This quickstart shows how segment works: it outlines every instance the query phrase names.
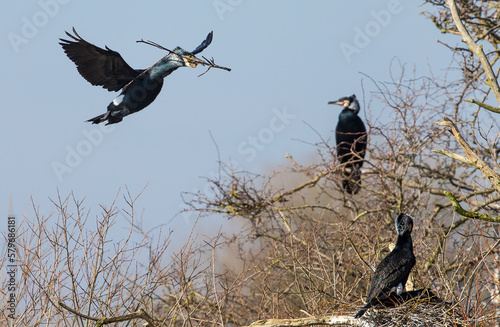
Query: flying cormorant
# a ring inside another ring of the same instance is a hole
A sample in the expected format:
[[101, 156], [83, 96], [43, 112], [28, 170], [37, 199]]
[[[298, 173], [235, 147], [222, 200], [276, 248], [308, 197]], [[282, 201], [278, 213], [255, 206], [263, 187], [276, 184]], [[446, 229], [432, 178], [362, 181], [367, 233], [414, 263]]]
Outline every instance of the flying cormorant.
[[69, 59], [75, 63], [80, 74], [93, 85], [99, 85], [110, 91], [123, 90], [108, 106], [106, 113], [87, 120], [95, 124], [107, 121], [106, 125], [120, 122], [126, 116], [141, 110], [153, 102], [161, 90], [164, 78], [180, 67], [195, 67], [201, 60], [194, 56], [209, 46], [212, 41], [213, 32], [209, 33], [204, 41], [193, 51], [189, 52], [179, 47], [174, 48], [172, 53], [164, 57], [148, 69], [138, 70], [131, 68], [124, 60], [119, 53], [108, 48], [102, 49], [82, 39], [73, 27], [73, 34], [65, 33], [73, 40], [60, 39], [60, 43]]
[[367, 133], [364, 123], [358, 115], [360, 107], [355, 95], [343, 97], [336, 101], [331, 101], [327, 104], [336, 104], [345, 108], [341, 111], [336, 129], [337, 156], [339, 160], [343, 165], [343, 172], [342, 187], [350, 194], [355, 194], [359, 192], [361, 181], [361, 169], [366, 150], [367, 142]]
[[382, 300], [387, 297], [390, 292], [395, 290], [399, 296], [403, 291], [410, 272], [416, 262], [413, 249], [411, 234], [413, 227], [413, 219], [409, 216], [401, 213], [396, 219], [396, 228], [398, 236], [395, 248], [381, 261], [377, 267], [371, 280], [371, 283], [365, 306], [355, 315], [355, 319], [361, 317], [367, 309], [378, 303], [378, 299]]

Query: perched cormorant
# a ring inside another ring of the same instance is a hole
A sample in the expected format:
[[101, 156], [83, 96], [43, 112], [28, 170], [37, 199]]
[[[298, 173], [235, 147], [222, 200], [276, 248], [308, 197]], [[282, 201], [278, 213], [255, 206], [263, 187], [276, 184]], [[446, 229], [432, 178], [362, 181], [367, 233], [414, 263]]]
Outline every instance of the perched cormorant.
[[358, 115], [360, 107], [355, 95], [343, 97], [336, 101], [331, 101], [327, 104], [336, 104], [345, 108], [341, 111], [336, 129], [337, 156], [340, 162], [344, 165], [342, 185], [345, 190], [350, 194], [355, 194], [359, 192], [361, 181], [361, 169], [366, 150], [367, 142], [367, 133], [364, 123]]
[[401, 213], [396, 219], [396, 228], [398, 236], [395, 248], [381, 261], [377, 267], [371, 280], [371, 283], [365, 306], [355, 315], [355, 319], [361, 317], [367, 309], [378, 303], [378, 299], [384, 299], [392, 291], [396, 290], [399, 296], [403, 291], [410, 272], [416, 262], [413, 249], [411, 234], [413, 227], [413, 219], [409, 216]]
[[213, 32], [209, 33], [205, 40], [193, 51], [189, 52], [179, 47], [174, 48], [173, 52], [164, 57], [148, 69], [138, 70], [131, 68], [124, 60], [119, 53], [108, 48], [102, 49], [82, 39], [73, 27], [73, 34], [65, 33], [73, 40], [60, 39], [60, 44], [69, 58], [75, 63], [80, 74], [93, 85], [99, 85], [110, 91], [123, 90], [108, 106], [106, 113], [87, 120], [95, 124], [107, 121], [106, 125], [120, 122], [126, 116], [141, 110], [153, 102], [161, 90], [164, 78], [180, 67], [195, 67], [200, 60], [194, 56], [205, 49], [212, 42]]

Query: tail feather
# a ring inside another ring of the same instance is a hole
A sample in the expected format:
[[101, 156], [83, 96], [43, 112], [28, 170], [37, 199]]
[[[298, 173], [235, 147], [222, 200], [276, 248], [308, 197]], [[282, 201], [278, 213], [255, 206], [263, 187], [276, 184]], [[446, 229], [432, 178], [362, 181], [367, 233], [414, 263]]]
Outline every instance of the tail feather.
[[107, 120], [109, 112], [104, 113], [106, 114], [102, 114], [88, 120], [85, 122], [91, 122], [93, 124], [98, 124]]
[[366, 311], [367, 310], [362, 309], [358, 311], [354, 317], [355, 318], [357, 319], [363, 316]]
[[372, 307], [372, 303], [370, 302], [368, 303], [359, 310], [354, 317], [355, 318], [357, 319], [358, 318], [362, 317], [367, 310], [368, 309]]
[[99, 124], [99, 123], [107, 121], [106, 125], [113, 124], [120, 122], [124, 119], [123, 118], [122, 116], [116, 116], [110, 115], [111, 111], [107, 111], [106, 113], [87, 120], [87, 122], [91, 122], [93, 124]]

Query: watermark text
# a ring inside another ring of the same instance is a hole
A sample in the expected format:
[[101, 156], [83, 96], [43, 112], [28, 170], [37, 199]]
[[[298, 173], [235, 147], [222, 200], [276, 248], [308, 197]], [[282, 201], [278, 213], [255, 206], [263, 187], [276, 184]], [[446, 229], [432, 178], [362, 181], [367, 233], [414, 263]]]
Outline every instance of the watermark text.
[[13, 216], [8, 216], [7, 225], [7, 263], [6, 267], [8, 279], [7, 286], [7, 304], [6, 309], [8, 318], [13, 319], [15, 318], [16, 308], [17, 305], [16, 300], [16, 287], [17, 283], [16, 278], [17, 266], [17, 262], [16, 258], [17, 254], [16, 247], [16, 218]]
[[387, 4], [386, 9], [382, 9], [377, 11], [371, 9], [370, 14], [373, 19], [366, 23], [363, 28], [356, 26], [353, 28], [355, 33], [351, 43], [345, 42], [341, 42], [339, 45], [342, 52], [347, 62], [350, 63], [354, 54], [360, 54], [362, 49], [366, 48], [371, 42], [371, 40], [378, 36], [381, 32], [381, 30], [389, 25], [392, 19], [392, 16], [396, 15], [402, 12], [403, 10], [399, 0], [390, 0]]

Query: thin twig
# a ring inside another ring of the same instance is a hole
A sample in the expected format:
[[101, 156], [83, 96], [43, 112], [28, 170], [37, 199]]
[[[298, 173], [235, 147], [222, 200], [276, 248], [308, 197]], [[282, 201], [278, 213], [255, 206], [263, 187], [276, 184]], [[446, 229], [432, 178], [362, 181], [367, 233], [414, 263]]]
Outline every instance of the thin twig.
[[201, 76], [207, 72], [210, 68], [217, 68], [222, 69], [227, 71], [231, 71], [231, 69], [223, 66], [216, 65], [213, 58], [209, 60], [205, 57], [202, 57], [204, 60], [199, 59], [194, 56], [184, 55], [177, 53], [164, 47], [160, 45], [155, 42], [148, 40], [146, 41], [142, 39], [135, 42], [140, 43], [144, 43], [158, 48], [166, 51], [170, 54], [174, 54], [180, 56], [193, 63], [209, 67], [206, 72], [198, 76]]
[[361, 255], [357, 249], [355, 245], [352, 241], [351, 239], [348, 239], [356, 253], [362, 262], [368, 266], [374, 273], [376, 270], [376, 268], [374, 266], [370, 264], [366, 261], [364, 259]]
[[135, 319], [142, 319], [148, 322], [152, 326], [156, 326], [156, 325], [152, 318], [141, 308], [139, 311], [124, 315], [113, 317], [95, 317], [81, 313], [74, 309], [66, 305], [62, 302], [58, 302], [59, 306], [72, 313], [87, 320], [91, 320], [96, 322], [96, 326], [102, 326], [108, 324], [126, 321], [129, 321]]

